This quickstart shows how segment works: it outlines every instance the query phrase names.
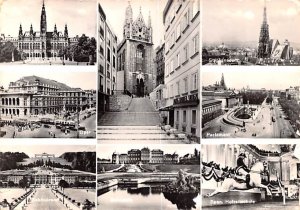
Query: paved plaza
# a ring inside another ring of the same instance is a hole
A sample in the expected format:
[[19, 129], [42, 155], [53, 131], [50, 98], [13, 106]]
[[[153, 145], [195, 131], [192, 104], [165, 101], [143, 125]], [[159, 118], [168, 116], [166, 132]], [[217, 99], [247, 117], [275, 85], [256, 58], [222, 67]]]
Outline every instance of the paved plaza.
[[14, 199], [15, 199], [21, 196], [26, 193], [24, 189], [16, 188], [0, 188], [0, 202], [4, 200], [2, 199], [5, 199], [10, 203], [14, 201]]
[[[63, 132], [61, 129], [57, 129], [55, 125], [51, 125], [45, 126], [43, 123], [40, 128], [36, 128], [32, 130], [28, 128], [29, 129], [24, 129], [20, 131], [16, 126], [11, 125], [7, 125], [3, 127], [1, 127], [1, 131], [6, 131], [6, 135], [3, 137], [6, 138], [54, 138], [52, 137], [59, 138], [77, 138], [78, 132], [79, 134], [79, 138], [95, 138], [96, 136], [96, 114], [91, 115], [89, 118], [84, 119], [81, 117], [85, 114], [81, 114], [80, 117], [81, 118], [80, 122], [80, 126], [85, 127], [85, 129], [86, 130], [77, 132], [76, 130], [71, 130], [70, 129], [68, 133]], [[6, 119], [1, 118], [4, 120]]]
[[[213, 137], [224, 137], [222, 138], [231, 137], [242, 137], [247, 138], [251, 137], [264, 138], [290, 138], [294, 132], [292, 127], [290, 123], [287, 119], [280, 106], [276, 101], [274, 105], [264, 104], [259, 107], [259, 112], [256, 118], [252, 121], [245, 121], [245, 129], [239, 126], [230, 125], [222, 120], [227, 116], [229, 112], [237, 107], [230, 109], [227, 113], [216, 118], [208, 123], [203, 129], [203, 137], [206, 138], [212, 137], [211, 135], [217, 134], [218, 135]], [[272, 117], [275, 119], [272, 121]], [[240, 120], [241, 123], [244, 120]]]

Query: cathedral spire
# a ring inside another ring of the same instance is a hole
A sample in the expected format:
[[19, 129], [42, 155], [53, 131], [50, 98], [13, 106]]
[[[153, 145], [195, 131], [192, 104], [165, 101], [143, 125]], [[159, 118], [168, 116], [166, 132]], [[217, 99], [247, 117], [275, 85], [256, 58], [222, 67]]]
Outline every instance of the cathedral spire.
[[266, 4], [266, 0], [264, 2], [264, 8], [263, 21], [265, 23], [267, 23], [267, 13]]
[[222, 74], [220, 83], [220, 87], [221, 86], [226, 90], [227, 89], [226, 86], [223, 73]]
[[269, 40], [269, 26], [267, 22], [267, 15], [266, 0], [264, 2], [263, 20], [260, 31], [259, 41], [258, 52], [257, 57], [260, 58], [266, 58], [270, 57]]

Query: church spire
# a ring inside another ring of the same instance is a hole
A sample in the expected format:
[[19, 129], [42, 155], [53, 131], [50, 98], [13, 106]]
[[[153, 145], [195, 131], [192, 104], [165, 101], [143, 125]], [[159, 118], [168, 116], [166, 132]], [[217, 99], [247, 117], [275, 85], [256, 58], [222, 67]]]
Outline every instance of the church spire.
[[226, 90], [227, 89], [226, 86], [223, 73], [222, 74], [220, 83], [220, 87], [221, 86]]
[[57, 27], [55, 23], [54, 29], [54, 33], [57, 33]]
[[267, 22], [267, 15], [266, 0], [264, 1], [264, 5], [263, 20], [263, 21], [261, 26], [259, 40], [258, 52], [257, 57], [260, 58], [266, 58], [270, 57], [269, 42], [269, 26]]
[[30, 35], [34, 34], [33, 33], [33, 28], [31, 23], [30, 30]]
[[23, 34], [22, 29], [22, 25], [20, 23], [19, 32], [19, 36], [22, 36]]
[[151, 14], [149, 10], [148, 23], [148, 28], [152, 27], [151, 26]]
[[128, 1], [128, 5], [125, 12], [125, 17], [123, 29], [123, 34], [124, 38], [130, 38], [131, 34], [131, 30], [133, 19], [133, 14], [132, 9], [130, 3], [130, 1]]
[[41, 14], [40, 29], [41, 34], [46, 34], [47, 30], [47, 24], [46, 17], [46, 13], [44, 1], [43, 0], [43, 4]]
[[68, 38], [68, 31], [67, 24], [65, 24], [64, 34], [65, 38]]
[[267, 23], [267, 13], [266, 4], [266, 0], [264, 2], [264, 8], [263, 21], [265, 23]]

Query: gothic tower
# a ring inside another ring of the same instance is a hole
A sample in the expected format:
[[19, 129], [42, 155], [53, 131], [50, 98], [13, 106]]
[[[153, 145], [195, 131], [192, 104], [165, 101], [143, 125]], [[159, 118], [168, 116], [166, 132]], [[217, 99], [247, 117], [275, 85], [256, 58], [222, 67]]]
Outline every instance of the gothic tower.
[[46, 52], [47, 46], [46, 48], [47, 44], [47, 35], [46, 37], [47, 29], [46, 12], [44, 2], [43, 0], [43, 3], [41, 15], [40, 28], [41, 44], [41, 57], [43, 58], [47, 57], [47, 50]]
[[226, 86], [223, 73], [222, 74], [221, 80], [220, 83], [220, 87], [221, 85], [224, 89], [225, 91], [227, 89]]
[[65, 38], [68, 39], [68, 31], [67, 24], [65, 24], [64, 35]]
[[259, 41], [258, 49], [258, 53], [257, 57], [260, 58], [268, 58], [270, 57], [269, 48], [269, 26], [267, 22], [267, 14], [266, 5], [266, 1], [265, 1], [263, 17], [263, 22], [261, 26]]
[[41, 13], [40, 29], [40, 31], [41, 34], [46, 34], [47, 30], [47, 27], [46, 14], [44, 2], [43, 0], [42, 12]]
[[126, 9], [125, 16], [124, 24], [123, 29], [123, 35], [124, 39], [129, 38], [131, 37], [131, 33], [133, 18], [133, 14], [132, 9], [129, 1], [129, 4]]
[[124, 84], [124, 89], [121, 89], [125, 92], [130, 92], [138, 97], [142, 97], [148, 94], [153, 90], [155, 82], [155, 73], [153, 69], [153, 61], [154, 57], [153, 47], [151, 19], [149, 14], [148, 22], [145, 22], [142, 13], [142, 9], [140, 8], [137, 18], [133, 19], [133, 13], [131, 5], [129, 3], [125, 11], [125, 17], [123, 29], [123, 40], [118, 48], [118, 60], [122, 62], [118, 63], [120, 64], [122, 72], [124, 69], [124, 75], [118, 76], [117, 80], [122, 84]]
[[22, 38], [23, 34], [22, 29], [22, 25], [20, 23], [19, 32], [19, 38]]

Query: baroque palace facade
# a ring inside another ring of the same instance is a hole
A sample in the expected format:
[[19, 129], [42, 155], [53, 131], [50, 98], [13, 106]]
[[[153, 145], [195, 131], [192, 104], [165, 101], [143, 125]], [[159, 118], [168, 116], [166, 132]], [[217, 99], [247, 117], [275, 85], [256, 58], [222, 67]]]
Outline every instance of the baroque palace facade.
[[46, 10], [44, 2], [43, 3], [41, 14], [40, 27], [40, 31], [34, 31], [32, 23], [29, 31], [23, 31], [22, 25], [20, 24], [18, 37], [13, 37], [15, 38], [10, 37], [4, 38], [4, 41], [8, 41], [12, 42], [19, 51], [21, 53], [22, 59], [36, 59], [41, 60], [50, 59], [54, 59], [62, 57], [63, 50], [73, 44], [78, 42], [78, 36], [71, 38], [69, 37], [67, 24], [65, 25], [64, 32], [58, 31], [55, 23], [53, 31], [47, 31], [47, 25]]
[[95, 107], [96, 103], [96, 99], [95, 98], [96, 92], [92, 90], [85, 91], [79, 88], [72, 88], [62, 83], [56, 81], [34, 76], [26, 76], [14, 82], [10, 82], [8, 90], [1, 90], [0, 95], [0, 108], [1, 116], [18, 117], [27, 117], [33, 115], [58, 114], [65, 112], [76, 112], [78, 107], [79, 112], [88, 108]]

